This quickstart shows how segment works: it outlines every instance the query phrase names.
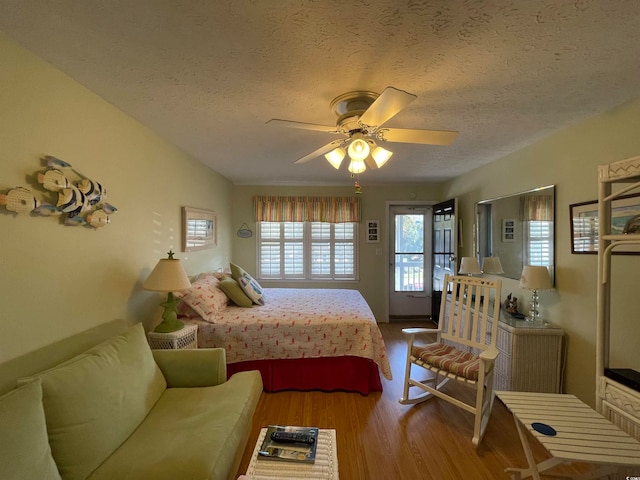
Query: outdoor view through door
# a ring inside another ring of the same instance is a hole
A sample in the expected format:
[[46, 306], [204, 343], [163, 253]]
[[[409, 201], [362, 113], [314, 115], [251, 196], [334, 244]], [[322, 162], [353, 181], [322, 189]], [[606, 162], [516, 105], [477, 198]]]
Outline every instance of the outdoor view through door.
[[430, 235], [424, 234], [430, 230], [431, 218], [431, 211], [429, 206], [415, 206], [390, 206], [390, 224], [391, 228], [390, 245], [390, 283], [389, 318], [426, 318], [431, 312], [430, 298], [426, 293], [431, 291], [430, 271], [431, 255], [431, 242]]

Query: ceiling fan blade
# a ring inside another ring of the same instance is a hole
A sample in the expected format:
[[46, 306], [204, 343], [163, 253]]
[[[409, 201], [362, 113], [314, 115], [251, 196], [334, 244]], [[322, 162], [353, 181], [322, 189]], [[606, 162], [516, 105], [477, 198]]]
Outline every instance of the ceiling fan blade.
[[294, 164], [300, 164], [305, 163], [315, 158], [325, 154], [337, 147], [345, 141], [341, 139], [342, 140], [335, 140], [311, 153], [295, 161]]
[[338, 133], [335, 126], [328, 126], [287, 120], [277, 119], [272, 119], [268, 121], [267, 120], [266, 124], [277, 126], [310, 130], [319, 131], [329, 133]]
[[378, 169], [379, 168], [372, 156], [371, 154], [364, 159], [364, 161], [368, 168], [374, 169]]
[[390, 86], [384, 90], [365, 112], [360, 119], [363, 124], [374, 127], [379, 127], [402, 110], [417, 98], [417, 96]]
[[384, 140], [391, 142], [438, 145], [446, 146], [451, 144], [458, 135], [458, 131], [425, 130], [415, 129], [392, 129], [383, 129], [379, 132]]

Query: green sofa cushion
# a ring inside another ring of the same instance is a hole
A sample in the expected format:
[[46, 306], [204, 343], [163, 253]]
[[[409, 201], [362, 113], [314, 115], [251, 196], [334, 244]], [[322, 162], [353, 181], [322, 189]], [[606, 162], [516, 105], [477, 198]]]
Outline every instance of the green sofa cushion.
[[39, 381], [31, 381], [0, 397], [0, 478], [4, 480], [23, 480], [27, 479], [50, 480], [60, 480], [60, 475], [53, 459], [48, 441], [44, 412], [42, 404], [42, 389]]
[[253, 414], [262, 390], [262, 381], [259, 371], [238, 372], [226, 382], [218, 386], [195, 388], [168, 388], [143, 422], [127, 441], [90, 476], [88, 480], [167, 480], [184, 479], [217, 480], [235, 478], [251, 430]]
[[112, 454], [135, 430], [158, 400], [166, 388], [166, 382], [154, 360], [141, 324], [137, 324], [124, 332], [96, 346], [82, 354], [58, 366], [32, 377], [41, 379], [42, 383], [44, 409], [52, 453], [64, 480], [84, 479]]

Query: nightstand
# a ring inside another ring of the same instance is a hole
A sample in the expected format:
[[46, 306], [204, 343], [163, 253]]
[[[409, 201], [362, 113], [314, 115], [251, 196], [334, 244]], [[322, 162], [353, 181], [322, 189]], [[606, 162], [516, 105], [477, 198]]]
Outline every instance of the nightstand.
[[182, 329], [174, 332], [166, 333], [161, 333], [152, 331], [148, 333], [148, 339], [151, 349], [190, 349], [197, 348], [197, 325], [185, 325]]

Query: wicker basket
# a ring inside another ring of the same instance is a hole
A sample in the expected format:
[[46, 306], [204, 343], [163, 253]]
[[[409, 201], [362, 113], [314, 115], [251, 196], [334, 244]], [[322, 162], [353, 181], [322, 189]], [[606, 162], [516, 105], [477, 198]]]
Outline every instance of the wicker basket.
[[149, 344], [152, 349], [188, 349], [197, 348], [197, 325], [188, 325], [178, 331], [169, 333], [149, 332], [148, 337]]

